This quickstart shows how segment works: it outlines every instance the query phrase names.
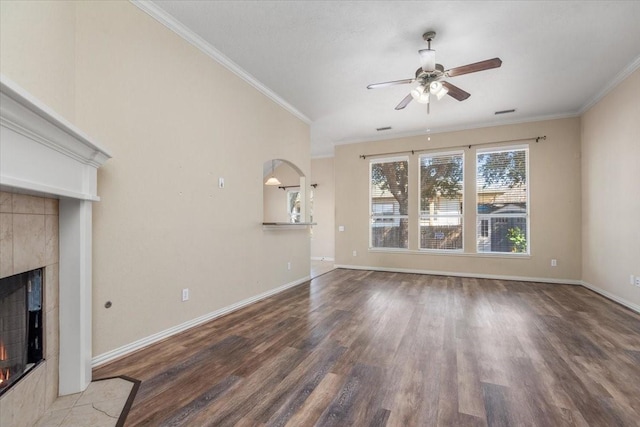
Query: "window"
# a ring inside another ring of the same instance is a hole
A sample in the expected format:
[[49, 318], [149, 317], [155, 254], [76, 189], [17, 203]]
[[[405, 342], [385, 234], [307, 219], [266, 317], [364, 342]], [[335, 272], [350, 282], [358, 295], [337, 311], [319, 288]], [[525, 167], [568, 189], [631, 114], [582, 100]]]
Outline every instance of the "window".
[[480, 229], [480, 237], [488, 237], [489, 235], [489, 220], [487, 219], [481, 219], [480, 221], [479, 219]]
[[297, 223], [301, 222], [301, 208], [300, 191], [296, 190], [294, 191], [292, 190], [287, 192], [287, 206], [289, 217], [291, 223]]
[[529, 253], [529, 235], [528, 152], [527, 148], [514, 149], [498, 151], [478, 151], [477, 156], [476, 168], [477, 174], [476, 182], [477, 198], [477, 252], [524, 253]]
[[462, 216], [463, 200], [463, 152], [420, 155], [420, 213], [419, 217], [420, 243], [420, 249], [445, 250], [463, 250], [463, 220]]
[[389, 159], [374, 159], [370, 163], [370, 248], [408, 248], [408, 157]]

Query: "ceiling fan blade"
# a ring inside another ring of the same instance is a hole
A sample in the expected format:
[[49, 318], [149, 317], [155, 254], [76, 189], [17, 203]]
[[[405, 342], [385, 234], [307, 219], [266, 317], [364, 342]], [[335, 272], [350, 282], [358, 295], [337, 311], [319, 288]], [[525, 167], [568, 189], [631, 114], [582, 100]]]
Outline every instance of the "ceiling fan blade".
[[501, 66], [502, 62], [500, 58], [495, 58], [487, 60], [454, 68], [446, 71], [445, 74], [450, 77], [477, 72], [494, 68], [498, 68]]
[[445, 81], [441, 84], [448, 89], [448, 90], [447, 94], [455, 99], [459, 101], [461, 101], [465, 100], [470, 97], [469, 93], [452, 84]]
[[395, 110], [399, 110], [403, 109], [411, 102], [413, 98], [411, 94], [408, 94], [395, 108]]
[[367, 89], [374, 89], [387, 87], [395, 85], [406, 84], [412, 83], [416, 80], [414, 79], [402, 79], [404, 80], [400, 80], [385, 82], [367, 85]]

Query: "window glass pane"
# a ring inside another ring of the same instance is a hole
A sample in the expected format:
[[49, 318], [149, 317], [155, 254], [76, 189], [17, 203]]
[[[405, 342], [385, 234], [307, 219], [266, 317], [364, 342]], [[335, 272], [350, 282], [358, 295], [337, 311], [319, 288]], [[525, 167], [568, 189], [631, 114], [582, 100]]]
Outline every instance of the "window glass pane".
[[527, 187], [526, 150], [512, 150], [508, 151], [485, 153], [479, 153], [477, 157], [477, 214], [487, 214], [522, 213], [527, 212]]
[[462, 233], [462, 220], [456, 219], [459, 224], [433, 224], [428, 220], [421, 219], [420, 224], [420, 247], [423, 249], [450, 250], [460, 250], [463, 248]]
[[478, 217], [477, 228], [477, 252], [488, 252], [529, 253], [527, 221], [528, 217], [528, 189], [527, 148], [501, 151], [478, 153], [476, 166], [477, 210]]
[[463, 201], [463, 153], [454, 153], [452, 154], [436, 154], [424, 155], [420, 157], [420, 249], [446, 250], [463, 250], [463, 230], [462, 223]]
[[420, 206], [421, 214], [435, 215], [436, 213], [461, 214], [462, 202], [463, 176], [463, 160], [462, 153], [458, 154], [446, 155], [421, 156], [420, 161]]
[[400, 161], [376, 162], [371, 164], [371, 180], [372, 214], [377, 215], [376, 209], [378, 210], [382, 209], [382, 214], [387, 215], [397, 214], [404, 215], [408, 214], [408, 160], [398, 160]]
[[374, 217], [372, 218], [371, 231], [371, 246], [378, 248], [408, 248], [408, 218], [388, 218]]
[[[526, 217], [501, 217], [497, 216], [486, 219], [480, 219], [478, 225], [477, 248], [478, 252], [497, 252], [520, 253], [527, 253], [527, 242], [528, 238], [527, 233], [527, 221]], [[483, 226], [483, 221], [486, 226]]]

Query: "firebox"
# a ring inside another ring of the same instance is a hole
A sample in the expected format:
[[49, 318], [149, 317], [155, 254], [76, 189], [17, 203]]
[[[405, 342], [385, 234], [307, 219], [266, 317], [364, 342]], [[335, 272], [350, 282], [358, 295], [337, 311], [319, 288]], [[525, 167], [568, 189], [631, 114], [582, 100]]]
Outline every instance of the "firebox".
[[38, 269], [0, 279], [0, 396], [5, 392], [23, 376], [43, 360], [43, 311], [42, 304], [43, 282], [43, 269]]

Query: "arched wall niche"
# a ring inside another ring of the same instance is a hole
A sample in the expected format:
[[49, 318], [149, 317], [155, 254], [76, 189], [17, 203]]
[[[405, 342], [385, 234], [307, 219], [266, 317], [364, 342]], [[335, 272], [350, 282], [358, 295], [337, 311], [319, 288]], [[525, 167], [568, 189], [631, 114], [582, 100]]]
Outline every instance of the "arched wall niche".
[[[268, 223], [288, 223], [309, 222], [308, 209], [308, 192], [305, 175], [299, 167], [293, 163], [285, 159], [271, 159], [263, 163], [263, 222]], [[276, 177], [281, 185], [268, 185], [264, 183], [272, 176]]]

